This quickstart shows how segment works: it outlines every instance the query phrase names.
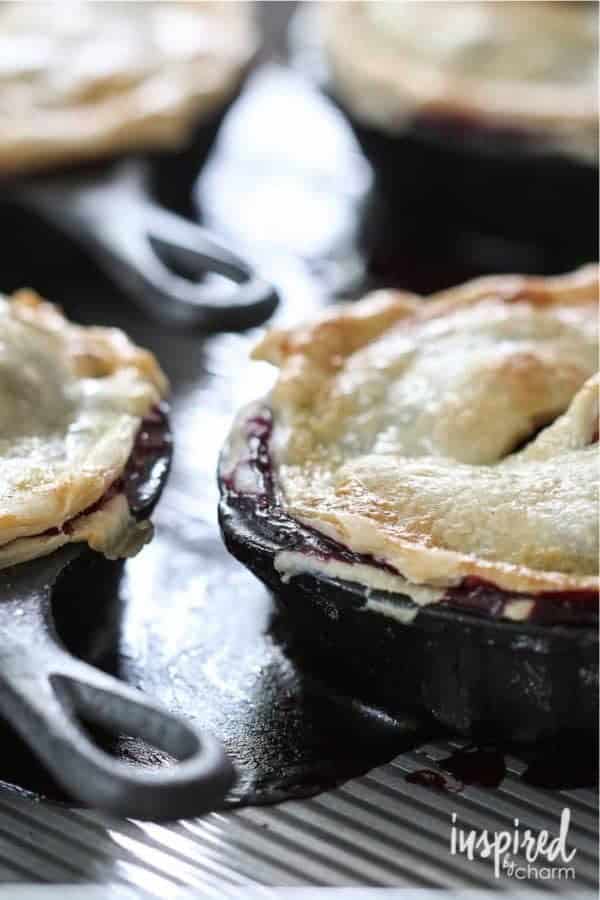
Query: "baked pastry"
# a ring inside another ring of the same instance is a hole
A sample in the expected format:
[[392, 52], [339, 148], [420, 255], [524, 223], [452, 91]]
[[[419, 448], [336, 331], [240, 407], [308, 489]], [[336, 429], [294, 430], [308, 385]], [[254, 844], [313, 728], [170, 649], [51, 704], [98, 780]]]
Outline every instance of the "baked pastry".
[[597, 8], [596, 3], [546, 2], [402, 2], [395, 0], [325, 4], [323, 20], [324, 44], [336, 90], [358, 119], [390, 132], [401, 130], [407, 119], [417, 114], [449, 117], [494, 128], [532, 134], [574, 155], [597, 156], [597, 81], [598, 77]]
[[134, 150], [179, 147], [190, 135], [195, 124], [221, 106], [234, 94], [242, 75], [257, 47], [249, 4], [235, 2], [193, 2], [105, 3], [73, 2], [59, 11], [53, 4], [26, 2], [2, 2], [0, 9], [0, 173], [12, 173]]
[[150, 522], [136, 520], [127, 497], [128, 479], [133, 479], [154, 421], [161, 418], [159, 407], [168, 385], [153, 355], [133, 345], [123, 333], [115, 329], [76, 326], [67, 321], [60, 311], [26, 289], [9, 298], [0, 298], [0, 569], [45, 555], [70, 542], [83, 542], [111, 559], [131, 556], [152, 537]]
[[276, 570], [287, 579], [307, 570], [410, 596], [416, 608], [422, 604], [460, 602], [458, 587], [479, 580], [507, 594], [500, 616], [523, 620], [533, 612], [535, 596], [598, 591], [598, 315], [598, 269], [594, 265], [565, 276], [544, 279], [510, 276], [480, 279], [422, 301], [418, 296], [383, 290], [354, 305], [337, 308], [318, 323], [294, 330], [269, 332], [253, 354], [280, 367], [279, 378], [268, 399], [239, 417], [221, 472], [230, 490], [242, 494], [260, 491], [252, 477], [256, 465], [241, 447], [256, 440], [257, 431], [269, 432], [262, 451], [268, 455], [271, 499], [287, 517], [332, 540], [350, 554], [347, 560], [309, 551], [283, 550], [275, 559]]
[[425, 710], [446, 726], [479, 739], [530, 741], [568, 731], [594, 732], [598, 711], [598, 341], [598, 267], [588, 266], [567, 275], [548, 278], [516, 276], [484, 277], [427, 298], [396, 291], [380, 291], [355, 304], [337, 307], [310, 326], [268, 332], [253, 354], [280, 367], [278, 379], [269, 395], [239, 413], [221, 457], [219, 520], [227, 548], [273, 590], [280, 615], [276, 632], [309, 668], [341, 690], [398, 715]]
[[[596, 3], [536, 2], [363, 2], [324, 3], [319, 6], [318, 31], [328, 93], [343, 111], [375, 173], [375, 191], [361, 237], [378, 281], [406, 283], [405, 272], [398, 272], [399, 260], [411, 259], [414, 268], [431, 269], [432, 258], [457, 281], [472, 274], [520, 271], [551, 274], [567, 271], [596, 256], [598, 244], [597, 89], [598, 51]], [[448, 278], [423, 278], [427, 291], [447, 283]]]

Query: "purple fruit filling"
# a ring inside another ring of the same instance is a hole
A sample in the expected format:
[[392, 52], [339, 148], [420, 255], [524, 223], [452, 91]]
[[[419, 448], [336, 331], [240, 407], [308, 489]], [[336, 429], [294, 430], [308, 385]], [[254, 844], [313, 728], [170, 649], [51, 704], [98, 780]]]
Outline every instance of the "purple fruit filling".
[[123, 474], [113, 482], [99, 499], [60, 526], [48, 529], [40, 534], [41, 536], [72, 532], [75, 524], [78, 520], [99, 510], [114, 497], [125, 492], [132, 514], [137, 517], [143, 516], [149, 503], [150, 497], [156, 493], [157, 483], [168, 467], [171, 454], [172, 444], [165, 407], [157, 405], [142, 420], [130, 455]]
[[[258, 535], [275, 552], [282, 550], [301, 552], [319, 560], [368, 565], [397, 576], [403, 576], [394, 566], [372, 555], [355, 553], [342, 544], [297, 521], [287, 514], [280, 503], [269, 446], [272, 430], [272, 415], [267, 406], [248, 419], [244, 426], [248, 454], [237, 463], [233, 471], [221, 479], [221, 487], [228, 504], [243, 514], [251, 522]], [[598, 619], [598, 593], [588, 590], [532, 594], [519, 594], [502, 590], [492, 583], [469, 575], [459, 585], [447, 589], [445, 595], [435, 604], [462, 610], [466, 613], [498, 619], [508, 618], [505, 614], [508, 606], [516, 600], [532, 601], [532, 608], [527, 617], [528, 622], [543, 624], [596, 624]], [[252, 473], [252, 491], [246, 487], [246, 480], [237, 478], [241, 467]], [[401, 595], [402, 599], [412, 603], [409, 598]]]

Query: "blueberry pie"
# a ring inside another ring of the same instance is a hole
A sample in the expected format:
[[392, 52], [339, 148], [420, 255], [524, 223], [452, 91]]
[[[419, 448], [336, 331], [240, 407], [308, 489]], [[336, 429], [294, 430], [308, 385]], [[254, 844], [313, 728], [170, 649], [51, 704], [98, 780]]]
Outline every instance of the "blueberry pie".
[[[317, 28], [327, 91], [346, 115], [377, 177], [373, 209], [363, 237], [379, 280], [396, 281], [395, 261], [408, 253], [429, 267], [432, 257], [460, 278], [472, 274], [523, 271], [552, 274], [566, 271], [597, 255], [598, 42], [597, 3], [580, 2], [377, 2], [322, 3]], [[447, 281], [431, 279], [432, 288]]]
[[152, 536], [151, 524], [134, 517], [127, 496], [128, 482], [139, 478], [141, 461], [154, 432], [164, 435], [164, 429], [153, 427], [163, 419], [160, 404], [167, 388], [166, 380], [152, 354], [135, 346], [117, 329], [74, 326], [56, 308], [26, 289], [9, 298], [0, 298], [0, 569], [47, 554], [68, 542], [84, 542], [111, 559], [133, 555]]
[[178, 147], [188, 138], [195, 123], [212, 113], [234, 93], [242, 75], [257, 47], [249, 4], [233, 2], [91, 2], [43, 3], [27, 2], [3, 2], [0, 6], [0, 173], [10, 173], [133, 150]]
[[426, 298], [394, 290], [381, 290], [356, 303], [336, 307], [311, 325], [268, 332], [253, 355], [280, 368], [271, 394], [240, 412], [222, 455], [220, 467], [220, 522], [227, 547], [274, 592], [286, 640], [340, 688], [398, 714], [418, 705], [455, 730], [529, 741], [565, 730], [590, 730], [597, 721], [598, 649], [598, 393], [598, 267], [589, 265], [563, 277], [486, 276]]
[[[289, 516], [374, 562], [370, 565], [336, 562], [284, 551], [274, 564], [288, 578], [305, 568], [331, 571], [370, 586], [415, 591], [416, 602], [434, 602], [447, 589], [475, 576], [514, 594], [597, 589], [598, 556], [598, 414], [597, 271], [588, 267], [571, 275], [547, 280], [511, 276], [481, 279], [439, 294], [425, 303], [419, 297], [382, 290], [356, 305], [338, 309], [316, 324], [290, 331], [270, 331], [253, 354], [280, 367], [279, 378], [267, 401], [270, 432], [268, 446], [277, 501]], [[231, 472], [232, 484], [243, 483], [247, 475], [237, 462]], [[506, 611], [521, 617], [528, 604], [519, 603]]]
[[597, 11], [595, 3], [532, 2], [401, 2], [375, 2], [332, 3], [324, 6], [324, 39], [335, 88], [358, 118], [394, 133], [415, 113], [463, 118], [493, 127], [533, 134], [576, 155], [594, 156], [597, 152]]

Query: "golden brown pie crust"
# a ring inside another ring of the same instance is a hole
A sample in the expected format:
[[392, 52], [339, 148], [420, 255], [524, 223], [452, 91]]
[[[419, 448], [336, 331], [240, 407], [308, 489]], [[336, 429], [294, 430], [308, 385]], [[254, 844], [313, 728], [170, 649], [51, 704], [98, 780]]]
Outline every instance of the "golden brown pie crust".
[[211, 2], [78, 2], [59, 10], [56, 4], [25, 2], [0, 3], [0, 173], [17, 173], [142, 149], [178, 148], [189, 137], [195, 124], [225, 103], [234, 92], [257, 47], [251, 5], [243, 2]]
[[282, 507], [293, 517], [334, 538], [358, 554], [368, 554], [388, 564], [411, 582], [436, 586], [454, 585], [471, 575], [518, 593], [598, 589], [598, 387], [598, 267], [590, 265], [568, 275], [548, 278], [509, 276], [482, 278], [426, 299], [395, 291], [379, 291], [359, 303], [337, 307], [316, 323], [294, 329], [270, 331], [253, 354], [280, 367], [279, 376], [268, 401], [274, 417], [271, 451]]
[[142, 420], [167, 392], [167, 381], [152, 354], [135, 346], [119, 329], [80, 326], [70, 323], [55, 306], [40, 299], [33, 291], [22, 290], [9, 299], [0, 298], [0, 567], [42, 555], [69, 541], [84, 540], [108, 555], [128, 555], [150, 536], [149, 526], [134, 523], [123, 495], [118, 495], [93, 514], [80, 517], [68, 534], [62, 526], [99, 502], [123, 473]]
[[[598, 134], [597, 63], [597, 24], [594, 19], [595, 4], [524, 2], [430, 2], [386, 3], [358, 0], [354, 2], [322, 3], [320, 22], [325, 53], [335, 91], [358, 119], [394, 134], [415, 114], [440, 115], [482, 125], [536, 135], [577, 156], [591, 157], [597, 154]], [[395, 33], [385, 17], [404, 16]]]

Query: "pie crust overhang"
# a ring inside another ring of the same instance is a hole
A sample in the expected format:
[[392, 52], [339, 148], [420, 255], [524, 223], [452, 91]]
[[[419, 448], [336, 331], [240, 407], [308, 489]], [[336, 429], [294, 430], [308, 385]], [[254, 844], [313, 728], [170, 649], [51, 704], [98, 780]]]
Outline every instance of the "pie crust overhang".
[[[298, 329], [270, 331], [253, 354], [278, 366], [280, 376], [266, 401], [273, 418], [269, 449], [280, 507], [292, 518], [334, 539], [354, 553], [380, 561], [411, 584], [443, 590], [476, 578], [517, 595], [598, 591], [598, 306], [598, 268], [591, 265], [568, 275], [544, 279], [516, 276], [486, 277], [426, 299], [395, 291], [381, 291], [354, 305], [339, 307], [318, 322]], [[279, 568], [293, 575], [301, 564], [327, 571], [323, 560], [279, 559]], [[368, 586], [381, 587], [382, 573], [366, 565], [352, 577]], [[239, 429], [249, 416], [242, 412]]]
[[26, 1], [0, 3], [0, 174], [21, 172], [69, 162], [142, 149], [177, 148], [189, 137], [196, 123], [220, 107], [235, 91], [242, 74], [257, 50], [251, 5], [243, 2], [84, 2], [39, 3]]
[[495, 2], [476, 0], [469, 2], [375, 2], [358, 0], [353, 3], [323, 3], [319, 27], [335, 91], [358, 118], [391, 133], [401, 130], [407, 119], [419, 114], [456, 118], [478, 124], [540, 136], [574, 156], [591, 157], [597, 155], [598, 102], [597, 97], [598, 57], [596, 3], [544, 2]]
[[120, 330], [70, 324], [58, 309], [30, 291], [20, 291], [11, 298], [0, 298], [0, 568], [50, 553], [65, 543], [83, 541], [111, 558], [133, 555], [151, 536], [150, 524], [133, 519], [124, 493], [113, 489], [125, 471], [140, 425], [166, 392], [167, 382], [152, 354], [133, 345]]

